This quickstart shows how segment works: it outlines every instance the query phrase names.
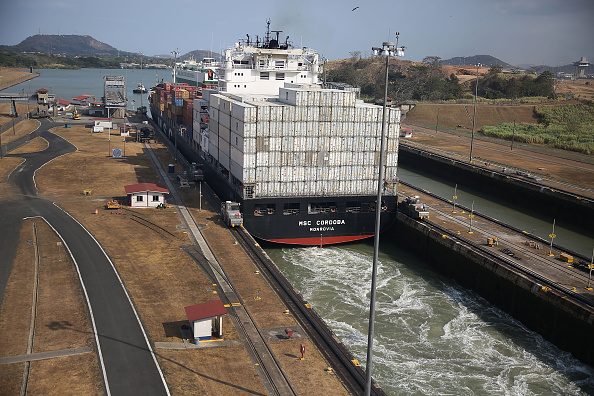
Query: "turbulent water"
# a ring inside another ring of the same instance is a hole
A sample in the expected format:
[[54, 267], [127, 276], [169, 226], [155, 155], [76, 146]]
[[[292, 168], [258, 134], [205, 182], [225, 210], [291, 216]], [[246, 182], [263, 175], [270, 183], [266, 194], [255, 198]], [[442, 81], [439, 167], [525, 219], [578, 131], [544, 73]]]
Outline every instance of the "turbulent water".
[[[388, 394], [445, 395], [585, 395], [594, 393], [594, 370], [553, 345], [477, 295], [440, 276], [410, 255], [391, 247], [382, 251], [379, 262], [377, 294], [373, 376]], [[265, 248], [272, 258], [364, 366], [366, 357], [370, 284], [373, 247], [368, 244], [354, 244], [343, 247], [278, 248], [271, 246]]]

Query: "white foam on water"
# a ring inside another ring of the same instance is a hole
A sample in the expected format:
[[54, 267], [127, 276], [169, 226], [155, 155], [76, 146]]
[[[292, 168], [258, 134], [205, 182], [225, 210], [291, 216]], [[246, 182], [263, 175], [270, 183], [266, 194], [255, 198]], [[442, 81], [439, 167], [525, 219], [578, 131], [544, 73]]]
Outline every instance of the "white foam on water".
[[[504, 312], [492, 306], [479, 296], [437, 275], [422, 275], [387, 257], [380, 257], [378, 267], [373, 376], [388, 394], [477, 395], [579, 395], [594, 393], [594, 370], [578, 361], [527, 329]], [[345, 247], [322, 248], [282, 248], [282, 258], [290, 265], [289, 276], [295, 285], [364, 366], [366, 357], [372, 253]]]

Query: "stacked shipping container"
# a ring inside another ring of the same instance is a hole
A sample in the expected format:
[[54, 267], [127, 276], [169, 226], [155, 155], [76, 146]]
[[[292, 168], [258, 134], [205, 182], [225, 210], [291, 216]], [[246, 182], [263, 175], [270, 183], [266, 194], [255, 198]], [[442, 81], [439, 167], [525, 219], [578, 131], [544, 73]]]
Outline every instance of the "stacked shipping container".
[[[375, 195], [377, 183], [382, 122], [382, 108], [356, 101], [355, 92], [312, 88], [281, 88], [278, 98], [257, 101], [252, 98], [218, 94], [209, 94], [209, 106], [210, 118], [207, 149], [203, 144], [203, 150], [207, 152], [235, 177], [249, 193], [243, 198], [318, 196]], [[388, 185], [396, 182], [400, 109], [389, 109], [385, 144], [386, 160], [385, 175]], [[389, 189], [386, 193], [395, 193], [395, 189]]]

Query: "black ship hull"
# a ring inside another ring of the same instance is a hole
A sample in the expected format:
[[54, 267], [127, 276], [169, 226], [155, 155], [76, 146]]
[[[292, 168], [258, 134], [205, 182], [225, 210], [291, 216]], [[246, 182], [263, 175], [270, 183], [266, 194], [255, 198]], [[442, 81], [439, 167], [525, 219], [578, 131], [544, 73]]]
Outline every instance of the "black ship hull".
[[[191, 143], [177, 137], [177, 148], [188, 161], [203, 163], [205, 180], [221, 200], [233, 200], [241, 203], [244, 220], [244, 226], [251, 235], [261, 240], [285, 244], [321, 246], [355, 241], [373, 237], [375, 233], [375, 210], [376, 196], [281, 197], [242, 199], [223, 174], [212, 164], [203, 158]], [[396, 220], [397, 196], [383, 196], [382, 204], [380, 231], [387, 230]], [[165, 131], [169, 131], [170, 120], [151, 104], [152, 119]], [[164, 133], [167, 138], [173, 140], [169, 133]]]

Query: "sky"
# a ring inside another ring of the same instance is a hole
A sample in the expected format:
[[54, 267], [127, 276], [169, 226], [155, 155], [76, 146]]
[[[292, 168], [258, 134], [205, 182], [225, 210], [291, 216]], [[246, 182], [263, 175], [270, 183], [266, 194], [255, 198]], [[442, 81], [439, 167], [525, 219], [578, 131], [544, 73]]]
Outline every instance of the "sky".
[[406, 47], [403, 59], [421, 62], [425, 56], [437, 56], [444, 60], [458, 56], [491, 55], [513, 65], [527, 64], [557, 66], [573, 63], [583, 57], [594, 63], [594, 0], [407, 0], [335, 0], [215, 1], [181, 0], [165, 1], [109, 0], [95, 1], [51, 0], [0, 0], [0, 44], [14, 45], [35, 34], [70, 34], [87, 35], [123, 51], [160, 55], [176, 50], [182, 54], [199, 49], [221, 51], [249, 34], [251, 38], [264, 36], [267, 18], [271, 20], [271, 30], [283, 30], [282, 39], [288, 37], [295, 47], [307, 46], [329, 60], [348, 58], [352, 52], [359, 51], [363, 57], [370, 55], [372, 46], [380, 46], [385, 41], [396, 41], [396, 32], [400, 33], [398, 44]]

